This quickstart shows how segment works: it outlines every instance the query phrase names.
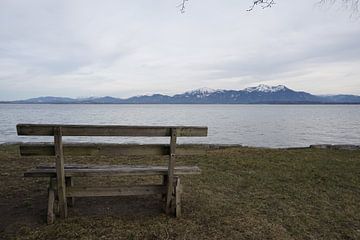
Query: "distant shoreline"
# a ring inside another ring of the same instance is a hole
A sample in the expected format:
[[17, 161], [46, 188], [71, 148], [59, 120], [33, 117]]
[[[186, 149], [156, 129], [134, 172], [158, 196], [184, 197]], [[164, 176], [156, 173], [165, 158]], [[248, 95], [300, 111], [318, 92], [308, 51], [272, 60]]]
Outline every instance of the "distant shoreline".
[[260, 86], [246, 88], [242, 90], [233, 90], [201, 88], [173, 95], [160, 94], [158, 93], [150, 95], [141, 95], [123, 98], [109, 96], [95, 97], [75, 98], [69, 97], [47, 96], [43, 96], [27, 99], [8, 101], [0, 101], [2, 103], [37, 104], [360, 104], [360, 96], [348, 94], [324, 95], [316, 95], [306, 92], [293, 90], [283, 85], [271, 86], [261, 84]]
[[71, 103], [29, 103], [7, 102], [0, 102], [0, 104], [19, 105], [360, 105], [360, 101], [359, 103], [346, 103], [348, 102], [340, 103], [328, 103], [314, 102], [310, 103], [306, 102], [295, 103], [287, 102], [276, 102], [254, 103], [75, 103], [77, 102]]

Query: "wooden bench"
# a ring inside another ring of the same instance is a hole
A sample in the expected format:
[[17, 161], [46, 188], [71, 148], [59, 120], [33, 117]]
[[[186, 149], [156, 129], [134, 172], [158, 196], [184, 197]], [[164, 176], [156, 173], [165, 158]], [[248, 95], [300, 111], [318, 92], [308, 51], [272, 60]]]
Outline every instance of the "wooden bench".
[[[175, 166], [175, 159], [177, 155], [185, 155], [204, 154], [204, 149], [192, 145], [176, 145], [177, 137], [200, 137], [207, 136], [207, 127], [175, 126], [133, 126], [103, 125], [64, 125], [42, 124], [17, 124], [18, 135], [44, 136], [54, 136], [54, 143], [24, 143], [20, 145], [20, 155], [25, 156], [53, 156], [56, 164], [42, 164], [24, 173], [25, 177], [49, 177], [47, 221], [50, 224], [54, 222], [56, 212], [62, 218], [67, 218], [67, 206], [73, 206], [75, 197], [106, 196], [124, 196], [158, 194], [164, 198], [164, 206], [166, 214], [173, 214], [178, 218], [181, 213], [181, 187], [179, 175], [194, 174], [200, 174], [200, 169], [196, 166]], [[101, 165], [79, 164], [64, 164], [64, 156], [155, 156], [169, 156], [168, 164], [164, 166], [132, 165]], [[162, 180], [161, 184], [117, 186], [98, 187], [90, 186], [74, 186], [73, 177], [115, 176], [145, 176], [147, 175], [162, 175]], [[131, 144], [79, 143], [63, 144], [62, 136], [102, 136], [135, 137], [170, 137], [170, 144], [151, 144], [139, 145]]]

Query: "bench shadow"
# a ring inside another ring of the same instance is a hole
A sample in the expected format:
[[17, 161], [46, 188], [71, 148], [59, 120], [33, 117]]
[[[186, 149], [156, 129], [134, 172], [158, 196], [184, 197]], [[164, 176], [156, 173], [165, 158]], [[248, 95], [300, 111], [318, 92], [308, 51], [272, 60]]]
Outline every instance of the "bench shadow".
[[[69, 218], [76, 217], [89, 217], [94, 216], [99, 217], [103, 216], [124, 217], [132, 218], [138, 216], [146, 217], [157, 216], [163, 212], [163, 203], [160, 195], [151, 195], [149, 196], [131, 196], [109, 197], [88, 197], [76, 198], [74, 207], [68, 207]], [[1, 215], [0, 220], [0, 239], [10, 239], [19, 232], [23, 228], [31, 228], [46, 225], [47, 201], [46, 193], [41, 191], [29, 198], [24, 197], [22, 193], [20, 193], [15, 197], [0, 201], [0, 211]]]
[[157, 215], [162, 213], [163, 203], [161, 200], [161, 196], [154, 195], [152, 196], [137, 196], [115, 197], [84, 197], [75, 199], [75, 205], [68, 208], [70, 217], [73, 216], [77, 217], [86, 216], [131, 216], [138, 215], [145, 216]]

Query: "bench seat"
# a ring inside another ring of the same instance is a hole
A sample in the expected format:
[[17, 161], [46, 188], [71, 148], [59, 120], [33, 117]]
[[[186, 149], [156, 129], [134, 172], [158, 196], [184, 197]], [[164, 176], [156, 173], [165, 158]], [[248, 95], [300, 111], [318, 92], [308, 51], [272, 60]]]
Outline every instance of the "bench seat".
[[[99, 176], [125, 176], [148, 175], [168, 175], [168, 166], [160, 166], [138, 165], [102, 165], [80, 164], [64, 164], [65, 177], [76, 177]], [[56, 168], [54, 164], [39, 164], [35, 169], [31, 169], [25, 172], [23, 177], [56, 177]], [[196, 166], [176, 166], [174, 169], [174, 174], [179, 175], [200, 174], [201, 172], [200, 168]]]
[[166, 194], [167, 189], [167, 185], [136, 185], [134, 186], [119, 186], [113, 187], [109, 186], [103, 187], [67, 187], [66, 192], [66, 197], [88, 197], [111, 196], [124, 196], [143, 195]]

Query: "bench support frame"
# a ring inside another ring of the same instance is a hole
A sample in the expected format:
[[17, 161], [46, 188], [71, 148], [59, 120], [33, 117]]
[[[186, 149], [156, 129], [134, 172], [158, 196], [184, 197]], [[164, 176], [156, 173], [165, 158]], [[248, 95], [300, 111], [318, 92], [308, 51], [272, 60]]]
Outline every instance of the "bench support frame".
[[175, 210], [174, 212], [176, 218], [181, 217], [181, 199], [182, 191], [182, 186], [180, 182], [180, 178], [178, 177], [176, 177], [175, 184], [175, 197], [174, 195], [175, 201]]
[[[73, 177], [65, 177], [65, 182], [66, 188], [70, 187], [74, 187], [74, 182]], [[67, 197], [67, 205], [70, 207], [74, 207], [75, 203], [75, 197]]]
[[[181, 217], [181, 203], [182, 187], [179, 176], [173, 176], [173, 185], [170, 198], [167, 198], [168, 175], [163, 175], [163, 185], [146, 186], [138, 186], [116, 187], [108, 188], [108, 190], [96, 188], [82, 188], [82, 190], [72, 191], [74, 186], [73, 183], [73, 178], [69, 177], [66, 177], [66, 184], [68, 191], [66, 197], [68, 200], [67, 202], [69, 206], [74, 206], [75, 197], [73, 195], [80, 197], [95, 196], [122, 196], [154, 194], [161, 192], [162, 198], [167, 204], [167, 199], [170, 199], [170, 205], [168, 215], [172, 215], [176, 217]], [[61, 214], [57, 188], [57, 179], [52, 177], [51, 177], [49, 182], [48, 193], [47, 221], [47, 224], [53, 224], [55, 220], [57, 215]], [[161, 186], [163, 186], [163, 191], [161, 187]], [[166, 192], [164, 191], [166, 187]], [[102, 192], [101, 190], [106, 190]]]
[[[170, 180], [174, 178], [174, 169], [176, 161], [176, 144], [177, 134], [176, 129], [172, 128], [171, 130], [170, 147], [170, 155], [168, 167], [168, 177]], [[165, 210], [166, 214], [170, 214], [171, 210], [171, 204], [173, 193], [173, 187], [174, 181], [167, 181], [167, 186], [166, 205]]]
[[55, 214], [54, 210], [55, 210], [55, 196], [56, 191], [55, 187], [56, 181], [54, 178], [50, 178], [48, 192], [48, 199], [47, 216], [47, 224], [52, 224], [55, 220]]
[[59, 200], [59, 204], [60, 218], [64, 219], [65, 218], [67, 217], [67, 209], [66, 188], [65, 178], [64, 163], [64, 158], [63, 149], [62, 136], [62, 132], [61, 127], [55, 127], [54, 130], [54, 137], [55, 155], [56, 165], [57, 187], [57, 191]]

